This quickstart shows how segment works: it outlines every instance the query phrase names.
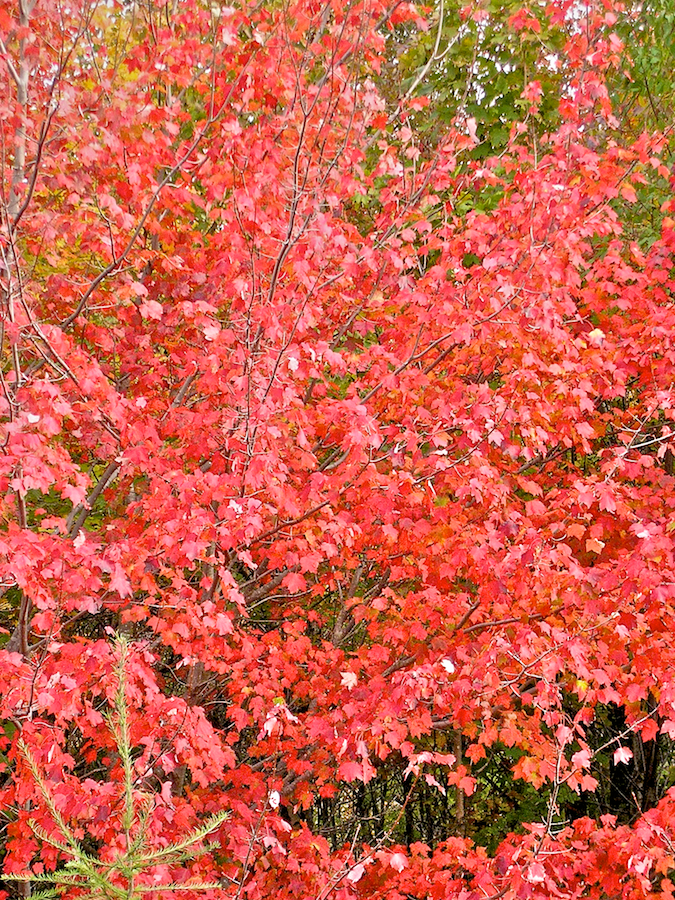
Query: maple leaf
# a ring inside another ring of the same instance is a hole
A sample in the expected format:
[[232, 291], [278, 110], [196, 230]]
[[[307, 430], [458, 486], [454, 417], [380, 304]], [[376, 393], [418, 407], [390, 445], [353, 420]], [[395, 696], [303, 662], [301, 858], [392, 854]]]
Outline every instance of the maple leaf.
[[633, 754], [629, 747], [620, 747], [615, 750], [613, 756], [613, 760], [615, 765], [619, 763], [628, 764], [633, 757]]
[[358, 683], [358, 679], [357, 675], [351, 672], [341, 672], [341, 684], [349, 690], [351, 691]]
[[353, 883], [357, 883], [362, 878], [366, 871], [365, 864], [359, 863], [350, 868], [346, 876], [347, 880]]
[[282, 583], [290, 591], [294, 593], [302, 591], [306, 589], [306, 582], [304, 577], [298, 573], [289, 573], [284, 578]]
[[113, 571], [110, 581], [110, 589], [117, 592], [121, 598], [125, 598], [132, 595], [133, 591], [127, 575], [119, 564], [116, 564]]
[[388, 862], [390, 867], [395, 869], [399, 873], [408, 867], [409, 863], [405, 853], [397, 852], [390, 855]]

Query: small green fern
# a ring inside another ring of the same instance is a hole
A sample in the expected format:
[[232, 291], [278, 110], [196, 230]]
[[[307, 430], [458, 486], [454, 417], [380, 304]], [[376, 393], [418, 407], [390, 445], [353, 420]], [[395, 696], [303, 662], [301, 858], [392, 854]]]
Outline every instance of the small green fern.
[[138, 900], [149, 892], [212, 890], [221, 887], [220, 883], [196, 882], [146, 885], [137, 883], [138, 877], [161, 865], [177, 864], [194, 859], [219, 846], [205, 841], [229, 816], [226, 812], [215, 814], [182, 840], [163, 848], [152, 848], [148, 843], [148, 827], [153, 806], [149, 798], [139, 803], [135, 801], [133, 790], [133, 765], [126, 693], [126, 670], [130, 646], [123, 636], [115, 641], [118, 650], [117, 689], [113, 712], [107, 716], [107, 724], [114, 738], [123, 768], [124, 810], [122, 821], [125, 837], [125, 849], [117, 853], [113, 861], [105, 862], [85, 851], [57, 808], [49, 788], [32, 754], [23, 741], [19, 741], [19, 748], [29, 767], [36, 786], [59, 832], [60, 840], [46, 833], [34, 820], [30, 822], [31, 829], [39, 841], [57, 848], [66, 859], [61, 868], [49, 873], [0, 876], [5, 881], [29, 882], [39, 888], [31, 893], [31, 900], [46, 900], [63, 896], [68, 889], [77, 888], [79, 897], [95, 900]]

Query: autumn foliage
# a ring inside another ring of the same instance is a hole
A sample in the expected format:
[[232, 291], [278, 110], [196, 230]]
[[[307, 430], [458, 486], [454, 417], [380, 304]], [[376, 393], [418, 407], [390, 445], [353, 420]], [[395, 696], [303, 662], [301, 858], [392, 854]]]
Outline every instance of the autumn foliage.
[[[544, 17], [565, 45], [526, 82], [502, 152], [486, 156], [475, 121], [461, 110], [445, 127], [425, 132], [435, 101], [421, 77], [391, 97], [392, 41], [434, 28], [435, 10], [382, 0], [283, 0], [254, 4], [5, 0], [0, 5], [1, 256], [2, 328], [0, 498], [0, 802], [7, 876], [67, 872], [78, 852], [96, 874], [56, 887], [68, 897], [171, 896], [161, 886], [199, 885], [206, 900], [593, 897], [673, 896], [675, 790], [669, 767], [675, 728], [675, 310], [667, 138], [655, 133], [623, 134], [612, 106], [611, 78], [627, 63], [615, 26], [625, 8], [552, 0]], [[544, 8], [514, 8], [507, 24], [515, 41], [538, 40]], [[640, 197], [657, 185], [658, 234], [639, 240]], [[545, 129], [538, 111], [558, 71], [555, 128]], [[145, 863], [133, 876], [118, 861], [142, 846]], [[48, 888], [7, 879], [10, 897]], [[455, 13], [469, 22], [489, 15], [478, 4]]]

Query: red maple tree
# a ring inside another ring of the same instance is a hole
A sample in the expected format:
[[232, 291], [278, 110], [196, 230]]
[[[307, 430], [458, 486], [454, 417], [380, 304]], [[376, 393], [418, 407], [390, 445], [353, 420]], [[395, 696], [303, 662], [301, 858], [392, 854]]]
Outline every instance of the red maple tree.
[[[647, 780], [629, 818], [591, 814], [601, 760], [617, 771], [675, 734], [673, 481], [673, 221], [645, 248], [625, 237], [623, 221], [643, 184], [669, 176], [658, 134], [623, 143], [616, 139], [605, 75], [620, 59], [615, 10], [554, 0], [546, 15], [567, 34], [559, 129], [536, 134], [539, 80], [524, 87], [526, 107], [500, 157], [481, 158], [472, 121], [461, 118], [432, 140], [414, 127], [432, 100], [409, 91], [392, 105], [379, 86], [390, 33], [427, 26], [424, 9], [385, 0], [218, 4], [22, 0], [0, 4], [2, 184], [2, 418], [0, 567], [7, 637], [0, 655], [1, 764], [7, 876], [59, 874], [65, 896], [134, 897], [182, 886], [215, 898], [483, 898], [672, 896], [674, 794]], [[496, 747], [511, 749], [510, 777], [543, 797], [543, 815], [507, 834], [489, 853], [470, 829], [472, 795]], [[453, 826], [438, 840], [423, 841], [406, 819], [420, 785], [446, 798]], [[359, 822], [359, 796], [395, 770], [401, 793], [380, 792], [378, 828]], [[536, 35], [538, 20], [522, 9], [511, 28]], [[616, 726], [605, 741], [598, 725], [610, 710]]]

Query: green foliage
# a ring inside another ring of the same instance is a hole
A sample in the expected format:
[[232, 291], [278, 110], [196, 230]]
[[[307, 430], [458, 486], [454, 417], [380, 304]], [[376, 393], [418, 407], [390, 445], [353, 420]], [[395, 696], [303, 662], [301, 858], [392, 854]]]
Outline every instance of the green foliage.
[[423, 74], [416, 91], [429, 97], [432, 105], [414, 117], [414, 129], [434, 141], [448, 124], [472, 118], [476, 123], [476, 133], [480, 143], [474, 155], [483, 158], [500, 153], [506, 145], [513, 123], [527, 117], [530, 102], [520, 95], [531, 80], [542, 82], [543, 94], [541, 106], [531, 119], [536, 132], [549, 131], [558, 120], [557, 104], [563, 86], [564, 76], [557, 67], [556, 58], [564, 43], [565, 35], [561, 28], [551, 26], [540, 8], [534, 8], [525, 18], [520, 0], [505, 2], [483, 4], [468, 16], [464, 4], [454, 2], [437, 5], [436, 27], [418, 35], [410, 25], [398, 29], [391, 39], [389, 64], [383, 76], [385, 92], [411, 88]]
[[615, 109], [622, 135], [630, 134], [636, 137], [645, 129], [654, 127], [663, 130], [671, 127], [675, 108], [675, 87], [672, 76], [675, 59], [675, 8], [669, 0], [646, 0], [642, 3], [630, 5], [621, 20], [616, 24], [615, 29], [626, 45], [622, 68], [616, 74]]
[[518, 831], [523, 822], [545, 821], [547, 809], [547, 797], [545, 793], [537, 790], [531, 785], [513, 777], [512, 768], [524, 754], [522, 750], [498, 744], [491, 749], [488, 757], [478, 774], [476, 791], [468, 801], [469, 807], [468, 833], [480, 845], [486, 847], [490, 853], [494, 852], [501, 842], [509, 833]]

